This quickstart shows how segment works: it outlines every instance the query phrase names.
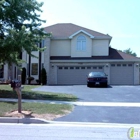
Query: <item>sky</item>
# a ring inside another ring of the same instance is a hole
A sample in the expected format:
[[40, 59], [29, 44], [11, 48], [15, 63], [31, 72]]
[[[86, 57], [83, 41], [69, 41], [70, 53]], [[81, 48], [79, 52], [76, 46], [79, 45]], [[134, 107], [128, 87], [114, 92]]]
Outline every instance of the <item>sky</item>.
[[47, 22], [42, 25], [44, 27], [59, 23], [71, 23], [90, 29], [101, 33], [108, 34], [113, 37], [112, 38], [111, 43], [110, 42], [111, 47], [119, 50], [125, 50], [129, 48], [134, 52], [136, 53], [139, 58], [140, 56], [140, 0], [36, 0], [39, 2], [44, 2], [44, 4], [41, 9], [42, 9], [41, 18], [42, 19], [47, 20], [45, 21]]

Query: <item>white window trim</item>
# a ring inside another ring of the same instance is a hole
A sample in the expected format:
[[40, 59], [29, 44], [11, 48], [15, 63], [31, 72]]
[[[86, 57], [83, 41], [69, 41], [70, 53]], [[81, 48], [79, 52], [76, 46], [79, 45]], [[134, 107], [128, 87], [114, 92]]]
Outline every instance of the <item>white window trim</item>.
[[[86, 37], [82, 35], [79, 36], [77, 37], [76, 51], [81, 51], [81, 52], [86, 51]], [[84, 37], [83, 41], [82, 39], [79, 39], [80, 37]], [[80, 46], [78, 46], [80, 42]], [[85, 44], [84, 44], [85, 43]], [[85, 45], [85, 46], [84, 46]]]
[[83, 30], [79, 30], [79, 31], [73, 34], [68, 38], [71, 39], [78, 34], [82, 32], [83, 33], [87, 35], [91, 38], [94, 38], [94, 36], [90, 34]]

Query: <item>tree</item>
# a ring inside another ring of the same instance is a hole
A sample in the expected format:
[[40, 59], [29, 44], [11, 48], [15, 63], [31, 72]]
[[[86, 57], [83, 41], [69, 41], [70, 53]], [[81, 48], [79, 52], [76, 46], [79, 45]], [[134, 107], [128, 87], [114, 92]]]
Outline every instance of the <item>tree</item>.
[[129, 48], [123, 51], [124, 52], [131, 55], [136, 56], [138, 55]]
[[0, 64], [8, 63], [10, 65], [13, 63], [17, 65], [21, 62], [20, 57], [19, 59], [19, 54], [24, 50], [31, 56], [36, 57], [31, 54], [32, 50], [37, 50], [42, 51], [46, 48], [40, 48], [36, 45], [41, 42], [41, 40], [47, 37], [50, 37], [51, 33], [45, 33], [41, 27], [40, 29], [41, 24], [46, 21], [40, 19], [40, 15], [36, 13], [38, 13], [42, 12], [40, 8], [42, 7], [43, 3], [39, 3], [35, 0], [1, 0], [0, 3]]

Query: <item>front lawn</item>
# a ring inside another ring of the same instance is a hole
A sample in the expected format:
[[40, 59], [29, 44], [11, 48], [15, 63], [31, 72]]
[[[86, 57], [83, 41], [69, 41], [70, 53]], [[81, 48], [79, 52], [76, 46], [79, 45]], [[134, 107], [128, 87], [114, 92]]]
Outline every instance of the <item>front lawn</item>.
[[54, 120], [52, 119], [57, 118], [65, 115], [69, 113], [73, 110], [73, 105], [59, 104], [53, 104], [37, 103], [22, 103], [22, 113], [18, 113], [17, 111], [18, 105], [16, 102], [0, 102], [0, 117], [19, 117], [21, 118], [26, 117], [31, 118], [35, 117], [49, 120]]
[[[24, 85], [24, 89], [22, 89], [22, 99], [29, 99], [44, 100], [52, 100], [67, 101], [76, 101], [77, 99], [78, 98], [74, 95], [70, 94], [54, 93], [48, 92], [44, 92], [38, 91], [40, 92], [30, 90], [32, 89], [40, 86], [30, 85]], [[10, 85], [0, 85], [0, 98], [13, 98], [17, 99], [17, 95], [15, 91], [14, 92]]]

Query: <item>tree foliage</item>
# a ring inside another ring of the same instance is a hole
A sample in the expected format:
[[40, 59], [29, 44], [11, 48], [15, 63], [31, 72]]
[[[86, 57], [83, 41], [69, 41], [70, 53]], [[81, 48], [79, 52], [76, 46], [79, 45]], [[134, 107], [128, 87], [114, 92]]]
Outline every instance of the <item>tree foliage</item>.
[[123, 51], [124, 52], [131, 55], [136, 56], [138, 55], [129, 48]]
[[36, 14], [42, 12], [41, 9], [43, 3], [39, 3], [35, 0], [0, 0], [0, 64], [5, 63], [11, 64], [14, 63], [17, 65], [20, 62], [19, 55], [24, 49], [29, 55], [34, 56], [31, 54], [32, 50], [37, 50], [41, 51], [45, 48], [40, 49], [37, 45], [37, 43], [40, 43], [42, 39], [43, 39], [50, 36], [50, 34], [43, 31], [43, 28], [40, 28], [41, 24], [46, 21], [40, 19], [40, 14]]
[[133, 56], [137, 56], [138, 55], [129, 48], [128, 49], [121, 51], [123, 50], [118, 50], [123, 52], [125, 52], [123, 53], [129, 54]]

